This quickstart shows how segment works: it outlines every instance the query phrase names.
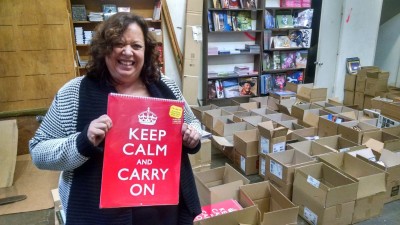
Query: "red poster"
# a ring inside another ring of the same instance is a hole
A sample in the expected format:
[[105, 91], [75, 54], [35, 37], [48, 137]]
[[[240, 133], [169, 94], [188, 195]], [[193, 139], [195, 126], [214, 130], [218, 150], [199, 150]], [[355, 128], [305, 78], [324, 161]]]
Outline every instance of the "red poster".
[[108, 115], [112, 120], [113, 126], [106, 136], [100, 202], [100, 208], [109, 208], [156, 205], [177, 205], [179, 198], [179, 186], [182, 143], [181, 131], [183, 120], [183, 111], [184, 103], [180, 101], [115, 94], [110, 94], [108, 98]]
[[235, 211], [242, 210], [242, 206], [235, 200], [233, 199], [229, 199], [224, 201], [215, 203], [210, 205], [202, 206], [202, 213], [197, 216], [193, 221], [197, 221], [209, 218], [228, 213]]

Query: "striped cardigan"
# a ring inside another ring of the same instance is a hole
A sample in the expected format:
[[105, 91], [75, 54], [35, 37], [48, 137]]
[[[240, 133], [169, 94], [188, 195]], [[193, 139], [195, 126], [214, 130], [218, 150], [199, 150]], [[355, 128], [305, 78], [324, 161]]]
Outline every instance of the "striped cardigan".
[[[117, 92], [114, 88], [98, 80], [86, 77], [77, 77], [66, 84], [58, 91], [44, 119], [35, 135], [29, 142], [30, 151], [34, 165], [41, 169], [62, 171], [59, 182], [59, 189], [62, 205], [66, 213], [66, 224], [71, 225], [79, 224], [86, 225], [91, 224], [102, 225], [120, 225], [139, 224], [133, 220], [132, 208], [104, 209], [99, 209], [99, 202], [104, 142], [97, 147], [93, 146], [87, 138], [87, 130], [91, 121], [107, 112], [107, 97], [110, 92]], [[183, 148], [182, 154], [179, 211], [179, 224], [192, 224], [193, 218], [201, 212], [199, 200], [189, 159], [187, 153], [192, 154], [196, 153], [200, 148], [200, 144], [193, 149]], [[181, 92], [174, 82], [163, 75], [159, 82], [155, 82], [147, 86], [151, 97], [184, 100]], [[184, 121], [197, 129], [201, 131], [200, 125], [187, 104], [185, 104]]]

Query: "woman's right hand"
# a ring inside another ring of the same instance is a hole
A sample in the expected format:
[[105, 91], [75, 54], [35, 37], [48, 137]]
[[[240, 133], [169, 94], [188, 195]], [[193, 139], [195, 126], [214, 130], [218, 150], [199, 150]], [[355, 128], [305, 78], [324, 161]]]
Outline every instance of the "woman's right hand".
[[98, 146], [104, 139], [107, 132], [111, 129], [112, 125], [112, 121], [110, 117], [108, 115], [104, 114], [90, 123], [87, 133], [87, 136], [89, 140], [94, 146]]

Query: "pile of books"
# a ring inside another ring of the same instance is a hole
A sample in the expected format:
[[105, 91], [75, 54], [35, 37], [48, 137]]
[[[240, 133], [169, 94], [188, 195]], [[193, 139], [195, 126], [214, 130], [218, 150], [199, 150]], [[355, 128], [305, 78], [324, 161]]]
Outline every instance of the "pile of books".
[[100, 22], [104, 20], [103, 17], [103, 13], [101, 12], [90, 12], [88, 16], [89, 20], [89, 21], [96, 22]]

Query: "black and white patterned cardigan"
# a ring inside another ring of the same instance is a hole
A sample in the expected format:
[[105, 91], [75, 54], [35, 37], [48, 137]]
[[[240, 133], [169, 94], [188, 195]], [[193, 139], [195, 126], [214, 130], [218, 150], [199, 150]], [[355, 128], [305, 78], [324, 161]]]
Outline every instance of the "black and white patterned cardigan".
[[[62, 171], [59, 182], [59, 191], [62, 205], [66, 213], [67, 224], [94, 224], [98, 225], [103, 224], [124, 225], [133, 224], [129, 208], [109, 209], [100, 211], [99, 206], [100, 187], [103, 158], [102, 147], [94, 147], [89, 141], [86, 134], [90, 121], [106, 113], [107, 109], [107, 97], [109, 93], [116, 92], [114, 88], [107, 85], [103, 82], [83, 76], [75, 78], [63, 86], [56, 95], [44, 119], [35, 135], [29, 142], [30, 151], [34, 165], [41, 169]], [[179, 224], [192, 224], [193, 218], [201, 212], [193, 175], [187, 153], [192, 154], [196, 153], [200, 148], [200, 143], [196, 148], [192, 149], [183, 148], [182, 155], [179, 211], [183, 208], [188, 216], [185, 221], [180, 221]], [[162, 75], [160, 82], [155, 82], [147, 86], [151, 97], [184, 100], [181, 92], [174, 81]], [[185, 101], [184, 122], [189, 124], [201, 131], [200, 124]]]

